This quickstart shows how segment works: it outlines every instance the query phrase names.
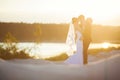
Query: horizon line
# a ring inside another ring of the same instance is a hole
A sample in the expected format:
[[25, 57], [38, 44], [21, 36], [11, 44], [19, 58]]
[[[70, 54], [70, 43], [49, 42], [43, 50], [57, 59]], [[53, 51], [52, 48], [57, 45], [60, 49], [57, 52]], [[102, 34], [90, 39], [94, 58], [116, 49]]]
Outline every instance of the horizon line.
[[[0, 23], [11, 23], [15, 24], [13, 23], [24, 24], [71, 24], [68, 22], [63, 22], [65, 23], [61, 22], [62, 23], [58, 22], [60, 23], [54, 22], [26, 22], [22, 21], [18, 22], [14, 21], [10, 21], [4, 22], [6, 21], [0, 21]], [[93, 25], [106, 26], [110, 26], [113, 27], [111, 26], [120, 27], [120, 25], [111, 25], [99, 24], [93, 24]]]

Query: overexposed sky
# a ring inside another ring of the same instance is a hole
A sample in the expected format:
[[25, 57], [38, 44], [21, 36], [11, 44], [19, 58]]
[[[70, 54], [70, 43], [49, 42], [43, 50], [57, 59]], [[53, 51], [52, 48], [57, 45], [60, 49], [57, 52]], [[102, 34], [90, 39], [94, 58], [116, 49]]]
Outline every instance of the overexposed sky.
[[120, 1], [118, 0], [0, 0], [0, 21], [9, 22], [28, 22], [32, 23], [35, 22], [52, 23], [63, 23], [68, 22], [70, 21], [72, 17], [76, 17], [80, 15], [80, 14], [84, 14], [87, 17], [92, 17], [95, 24], [113, 25], [120, 25], [120, 4], [119, 6]]

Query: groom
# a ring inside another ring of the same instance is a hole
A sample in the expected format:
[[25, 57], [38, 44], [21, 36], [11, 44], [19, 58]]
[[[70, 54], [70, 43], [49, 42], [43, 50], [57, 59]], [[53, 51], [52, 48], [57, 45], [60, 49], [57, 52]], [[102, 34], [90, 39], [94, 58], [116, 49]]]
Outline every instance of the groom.
[[85, 22], [85, 18], [84, 15], [80, 15], [78, 18], [80, 22], [80, 27], [82, 27], [83, 41], [83, 57], [84, 61], [83, 59], [84, 62], [82, 63], [87, 64], [88, 62], [88, 51], [87, 53], [89, 45], [91, 41], [91, 31], [92, 23], [92, 19], [91, 18], [87, 18]]

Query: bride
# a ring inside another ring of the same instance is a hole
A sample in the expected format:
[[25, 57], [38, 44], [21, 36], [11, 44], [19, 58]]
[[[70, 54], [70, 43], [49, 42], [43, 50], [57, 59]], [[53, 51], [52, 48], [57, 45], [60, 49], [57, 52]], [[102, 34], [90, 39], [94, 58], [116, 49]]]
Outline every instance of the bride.
[[[67, 53], [70, 54], [72, 53], [74, 55], [70, 56], [66, 61], [65, 59], [65, 63], [70, 64], [81, 64], [82, 66], [83, 62], [83, 48], [82, 33], [82, 28], [80, 28], [78, 19], [76, 18], [72, 18], [72, 23], [70, 25], [68, 33], [66, 42], [69, 47], [69, 49]], [[76, 47], [76, 53], [74, 53], [73, 47], [75, 43]]]

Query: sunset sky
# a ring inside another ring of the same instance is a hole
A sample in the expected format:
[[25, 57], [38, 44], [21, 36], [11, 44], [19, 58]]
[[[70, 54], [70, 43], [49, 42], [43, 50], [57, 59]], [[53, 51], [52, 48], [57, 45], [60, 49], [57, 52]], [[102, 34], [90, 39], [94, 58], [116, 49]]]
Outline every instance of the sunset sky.
[[72, 17], [76, 17], [80, 15], [80, 14], [84, 14], [87, 17], [92, 17], [95, 24], [112, 25], [120, 25], [120, 4], [119, 6], [120, 1], [118, 0], [0, 0], [0, 21], [3, 22], [27, 22], [32, 23], [36, 22], [49, 23], [67, 23], [65, 22], [69, 23]]

